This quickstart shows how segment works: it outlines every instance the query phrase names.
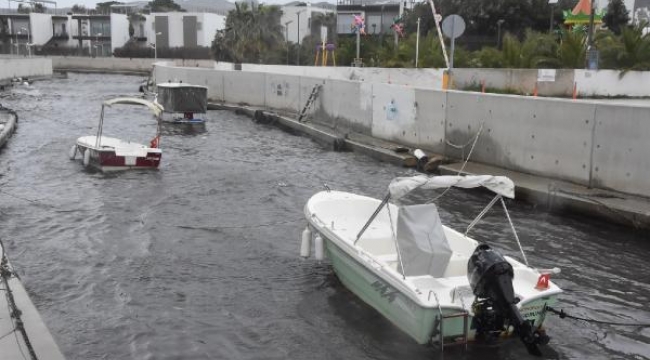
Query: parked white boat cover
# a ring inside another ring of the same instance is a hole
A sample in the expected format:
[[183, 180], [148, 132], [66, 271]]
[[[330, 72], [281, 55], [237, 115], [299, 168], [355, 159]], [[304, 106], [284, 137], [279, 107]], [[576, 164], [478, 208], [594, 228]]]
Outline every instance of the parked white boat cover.
[[445, 271], [452, 253], [451, 249], [445, 236], [436, 206], [432, 204], [420, 204], [400, 207], [397, 222], [397, 231], [396, 235], [403, 266], [403, 276], [415, 276], [430, 275], [434, 277], [442, 277]]
[[392, 180], [389, 186], [390, 197], [394, 200], [400, 199], [412, 191], [418, 188], [425, 189], [447, 188], [452, 186], [463, 188], [473, 188], [482, 186], [496, 193], [508, 198], [514, 199], [514, 184], [512, 180], [504, 176], [480, 175], [456, 176], [435, 176], [431, 177], [424, 175], [418, 175], [410, 177], [399, 177]]

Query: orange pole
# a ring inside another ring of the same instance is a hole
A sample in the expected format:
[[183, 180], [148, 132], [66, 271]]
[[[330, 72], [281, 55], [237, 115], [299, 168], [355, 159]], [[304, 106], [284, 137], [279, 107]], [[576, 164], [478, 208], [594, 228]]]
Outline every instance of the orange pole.
[[534, 87], [533, 94], [534, 97], [537, 97], [538, 95], [538, 84], [536, 80]]

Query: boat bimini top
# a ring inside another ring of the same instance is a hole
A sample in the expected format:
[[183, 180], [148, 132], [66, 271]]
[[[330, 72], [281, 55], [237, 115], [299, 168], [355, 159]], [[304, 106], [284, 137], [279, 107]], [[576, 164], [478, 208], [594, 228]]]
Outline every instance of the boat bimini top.
[[103, 102], [103, 106], [111, 106], [117, 104], [138, 105], [142, 105], [150, 109], [154, 114], [157, 118], [165, 109], [159, 104], [143, 99], [139, 98], [127, 97], [119, 97], [121, 98], [116, 98], [108, 100]]
[[425, 175], [418, 175], [410, 177], [399, 177], [392, 180], [389, 186], [389, 190], [390, 198], [394, 200], [400, 199], [415, 189], [433, 189], [454, 187], [467, 188], [485, 187], [495, 193], [513, 199], [514, 197], [514, 184], [512, 180], [504, 176], [481, 175], [465, 176], [439, 176], [429, 177]]
[[[455, 176], [436, 176], [416, 175], [409, 177], [400, 177], [393, 179], [389, 185], [388, 193], [358, 234], [354, 243], [356, 243], [389, 200], [398, 200], [417, 189], [437, 189], [454, 187], [467, 188], [485, 187], [496, 194], [490, 202], [468, 226], [465, 232], [465, 236], [493, 206], [496, 202], [500, 200], [522, 255], [524, 262], [528, 267], [528, 262], [506, 207], [503, 197], [514, 199], [514, 182], [506, 176], [479, 175]], [[432, 237], [440, 239], [439, 246], [443, 251], [443, 258], [448, 250], [444, 237], [436, 208], [423, 205], [411, 205], [409, 206], [402, 206], [397, 220], [398, 224], [397, 228], [398, 232], [408, 228], [414, 229], [421, 225], [416, 225], [424, 221], [434, 222], [428, 225], [426, 233], [438, 235]], [[396, 243], [401, 236], [412, 241], [416, 236], [407, 232], [399, 236], [394, 235]], [[437, 273], [440, 269], [432, 270]]]

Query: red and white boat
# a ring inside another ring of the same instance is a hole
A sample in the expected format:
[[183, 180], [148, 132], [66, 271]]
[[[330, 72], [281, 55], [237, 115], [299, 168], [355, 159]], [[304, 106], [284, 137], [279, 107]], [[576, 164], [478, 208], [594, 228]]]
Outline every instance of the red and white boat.
[[[132, 169], [157, 169], [161, 159], [162, 152], [159, 147], [160, 141], [160, 117], [164, 109], [161, 105], [139, 98], [124, 98], [112, 99], [104, 102], [102, 106], [97, 135], [79, 137], [71, 149], [69, 156], [73, 161], [76, 157], [78, 151], [81, 155], [84, 167], [97, 169], [104, 172]], [[146, 107], [153, 112], [157, 120], [156, 133], [148, 145], [137, 143], [103, 135], [104, 114], [106, 108], [117, 104], [141, 105]]]

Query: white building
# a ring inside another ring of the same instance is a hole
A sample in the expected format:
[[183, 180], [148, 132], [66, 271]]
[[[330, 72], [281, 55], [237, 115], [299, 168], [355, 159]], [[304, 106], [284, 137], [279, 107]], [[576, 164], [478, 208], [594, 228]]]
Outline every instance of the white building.
[[301, 42], [304, 37], [311, 34], [311, 21], [314, 14], [319, 13], [325, 14], [332, 13], [336, 11], [312, 6], [309, 4], [305, 6], [285, 6], [281, 7], [283, 14], [281, 18], [281, 23], [285, 30], [285, 36], [288, 41], [291, 42], [297, 43], [299, 36]]
[[[116, 48], [121, 47], [131, 41], [143, 47], [157, 43], [158, 47], [210, 47], [217, 31], [225, 27], [225, 16], [211, 13], [168, 12], [170, 13], [156, 13], [138, 16], [115, 13], [108, 15], [89, 15], [85, 14], [57, 15], [37, 13], [0, 15], [5, 20], [7, 37], [3, 41], [3, 52], [14, 54], [27, 54], [29, 47], [33, 51], [41, 48], [51, 48], [65, 49], [80, 54], [98, 56], [110, 56]], [[133, 37], [129, 36], [131, 27], [133, 31]]]

